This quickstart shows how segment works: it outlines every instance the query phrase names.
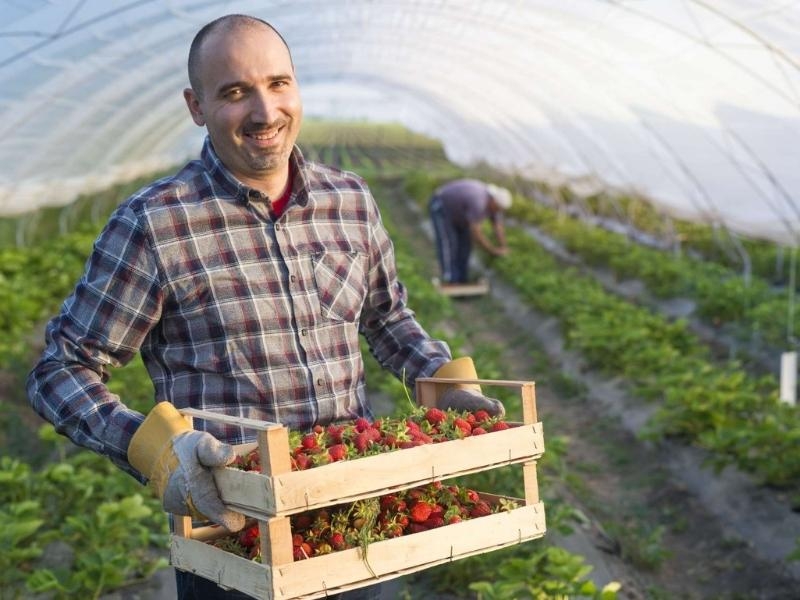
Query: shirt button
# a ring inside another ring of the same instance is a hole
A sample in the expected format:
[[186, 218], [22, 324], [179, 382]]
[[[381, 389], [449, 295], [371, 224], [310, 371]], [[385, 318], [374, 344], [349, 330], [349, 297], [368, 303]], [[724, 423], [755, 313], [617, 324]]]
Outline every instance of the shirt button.
[[307, 329], [303, 328], [302, 330], [301, 328], [301, 334], [302, 336], [306, 336], [307, 334]]
[[276, 223], [274, 226], [274, 228], [276, 231], [280, 231], [281, 227], [280, 224]]
[[290, 281], [293, 283], [297, 282], [296, 281], [296, 276], [294, 275], [290, 275]]
[[317, 379], [317, 384], [318, 386], [322, 386], [323, 384], [323, 379], [319, 378], [321, 379]]

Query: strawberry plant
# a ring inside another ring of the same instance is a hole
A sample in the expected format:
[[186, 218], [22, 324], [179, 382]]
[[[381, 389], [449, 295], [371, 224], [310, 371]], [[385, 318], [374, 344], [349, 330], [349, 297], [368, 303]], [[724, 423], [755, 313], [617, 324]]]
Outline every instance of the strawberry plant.
[[[417, 406], [404, 416], [379, 418], [372, 421], [365, 418], [325, 426], [317, 425], [309, 432], [289, 431], [292, 470], [302, 470], [335, 462], [428, 444], [439, 443], [503, 430], [511, 426], [501, 417], [492, 417], [486, 411], [480, 410], [473, 412], [421, 407]], [[237, 456], [232, 467], [244, 470], [260, 471], [258, 450], [254, 449], [244, 456]]]
[[[351, 548], [366, 548], [370, 543], [429, 530], [518, 508], [516, 501], [503, 497], [496, 502], [484, 499], [477, 491], [463, 486], [434, 482], [429, 484], [351, 503], [333, 506], [295, 514], [290, 517], [294, 559], [302, 560]], [[239, 533], [226, 536], [210, 542], [213, 546], [261, 562], [258, 524], [252, 524]]]

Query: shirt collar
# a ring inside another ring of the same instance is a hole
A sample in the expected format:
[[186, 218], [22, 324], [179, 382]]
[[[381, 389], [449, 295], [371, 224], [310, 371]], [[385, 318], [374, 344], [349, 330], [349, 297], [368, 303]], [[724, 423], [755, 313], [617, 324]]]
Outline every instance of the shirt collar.
[[[258, 191], [239, 181], [220, 160], [213, 147], [210, 137], [206, 136], [201, 153], [201, 161], [214, 181], [239, 202], [247, 203], [252, 194], [257, 195]], [[295, 145], [290, 157], [294, 167], [295, 179], [292, 183], [294, 192], [297, 196], [297, 201], [302, 204], [306, 204], [309, 185], [309, 176], [305, 169], [306, 162], [299, 147]]]

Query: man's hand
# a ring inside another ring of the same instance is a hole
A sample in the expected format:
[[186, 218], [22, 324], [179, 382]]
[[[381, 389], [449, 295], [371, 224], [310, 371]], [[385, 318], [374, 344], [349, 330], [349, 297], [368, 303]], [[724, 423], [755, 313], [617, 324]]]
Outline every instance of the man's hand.
[[491, 416], [503, 417], [505, 414], [505, 409], [503, 405], [499, 400], [487, 397], [472, 389], [466, 389], [455, 387], [451, 387], [444, 391], [437, 402], [438, 407], [444, 410], [449, 409], [474, 412], [478, 410], [484, 410]]
[[[473, 412], [480, 410], [486, 410], [491, 416], [505, 416], [505, 409], [501, 402], [495, 399], [484, 396], [479, 385], [475, 383], [456, 383], [449, 385], [438, 394], [436, 404], [438, 408], [445, 409], [452, 408], [456, 410], [466, 410]], [[463, 357], [449, 361], [440, 367], [433, 376], [446, 379], [455, 379], [474, 380], [478, 379], [474, 364], [470, 357]]]
[[234, 460], [235, 455], [232, 447], [217, 440], [208, 433], [192, 430], [184, 418], [170, 402], [160, 402], [148, 415], [131, 440], [128, 452], [128, 458], [131, 465], [149, 479], [150, 486], [161, 500], [165, 510], [175, 514], [210, 520], [223, 526], [230, 531], [238, 531], [244, 527], [245, 518], [242, 514], [226, 509], [221, 500], [213, 478], [212, 469], [223, 467]]
[[174, 437], [172, 441], [173, 451], [178, 460], [178, 465], [169, 475], [162, 499], [164, 510], [179, 515], [201, 515], [225, 527], [230, 531], [238, 531], [244, 527], [244, 516], [226, 508], [220, 499], [211, 469], [224, 467], [234, 461], [235, 455], [232, 447], [219, 441], [207, 432], [187, 431]]

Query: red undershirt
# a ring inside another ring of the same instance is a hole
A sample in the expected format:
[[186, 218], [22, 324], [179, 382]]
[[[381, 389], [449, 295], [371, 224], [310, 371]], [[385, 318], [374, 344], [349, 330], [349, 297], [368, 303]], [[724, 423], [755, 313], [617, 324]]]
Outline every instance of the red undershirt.
[[294, 179], [294, 170], [290, 162], [288, 182], [286, 187], [281, 196], [271, 201], [271, 207], [276, 219], [279, 218], [283, 213], [288, 203], [291, 196], [293, 179]]

